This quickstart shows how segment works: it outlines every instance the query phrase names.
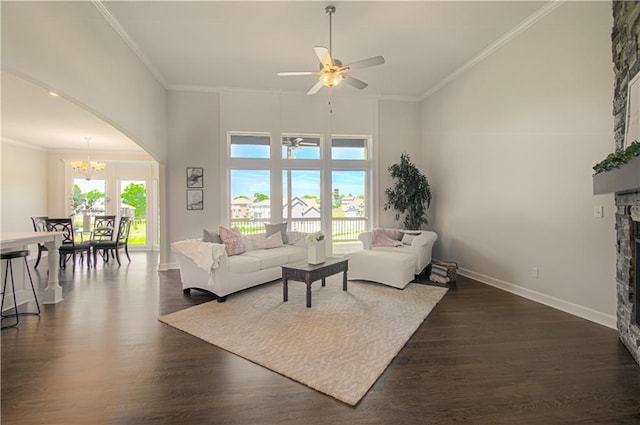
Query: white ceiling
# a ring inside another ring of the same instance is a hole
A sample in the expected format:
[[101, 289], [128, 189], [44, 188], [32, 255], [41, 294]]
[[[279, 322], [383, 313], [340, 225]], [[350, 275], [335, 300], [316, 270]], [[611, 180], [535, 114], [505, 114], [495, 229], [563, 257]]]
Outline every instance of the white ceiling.
[[[137, 2], [105, 1], [103, 5], [153, 65], [166, 86], [196, 86], [305, 92], [317, 81], [312, 77], [276, 77], [277, 71], [317, 71], [318, 61], [313, 51], [314, 46], [328, 46], [329, 21], [324, 9], [327, 4], [334, 4], [337, 10], [333, 18], [333, 55], [346, 64], [377, 55], [385, 56], [386, 64], [373, 68], [353, 71], [352, 75], [370, 84], [362, 94], [418, 98], [543, 6], [544, 2], [513, 1], [367, 2], [290, 1], [286, 2], [185, 2], [173, 1]], [[350, 86], [338, 86], [335, 91], [358, 92]]]
[[[333, 18], [333, 56], [347, 63], [378, 55], [385, 56], [386, 64], [377, 67], [352, 71], [353, 76], [370, 84], [361, 92], [346, 84], [333, 89], [341, 93], [396, 98], [419, 99], [447, 78], [459, 70], [541, 8], [547, 2], [519, 1], [440, 1], [380, 2], [355, 1], [345, 2], [307, 1], [272, 2], [166, 1], [104, 1], [94, 3], [105, 17], [140, 56], [166, 88], [192, 88], [215, 89], [232, 88], [305, 93], [317, 81], [312, 77], [276, 77], [278, 71], [317, 70], [318, 62], [313, 51], [313, 46], [328, 46], [328, 18], [323, 8], [331, 3], [338, 8]], [[83, 138], [89, 135], [96, 150], [141, 151], [135, 143], [95, 116], [61, 98], [53, 98], [42, 88], [3, 72], [2, 77], [2, 134], [4, 138], [40, 146], [52, 150], [82, 148], [86, 143]]]

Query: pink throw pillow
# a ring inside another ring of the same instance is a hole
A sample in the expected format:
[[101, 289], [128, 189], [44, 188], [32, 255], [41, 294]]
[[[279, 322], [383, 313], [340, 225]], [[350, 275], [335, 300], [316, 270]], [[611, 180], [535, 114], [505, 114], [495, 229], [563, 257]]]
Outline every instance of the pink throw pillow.
[[401, 246], [402, 244], [399, 239], [401, 234], [399, 230], [395, 229], [373, 229], [373, 234], [371, 246], [373, 247], [380, 246], [390, 246], [392, 247]]
[[242, 237], [238, 228], [234, 227], [230, 229], [220, 226], [219, 229], [219, 234], [225, 246], [226, 251], [228, 256], [236, 255], [244, 253], [246, 250]]

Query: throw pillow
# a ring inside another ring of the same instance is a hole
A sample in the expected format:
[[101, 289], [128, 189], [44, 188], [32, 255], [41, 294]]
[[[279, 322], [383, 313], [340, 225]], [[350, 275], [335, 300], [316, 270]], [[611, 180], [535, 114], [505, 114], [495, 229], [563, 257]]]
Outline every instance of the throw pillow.
[[219, 229], [219, 234], [221, 239], [225, 246], [226, 251], [228, 256], [236, 255], [241, 254], [246, 251], [240, 231], [235, 226], [230, 229], [220, 226]]
[[202, 242], [207, 242], [221, 244], [223, 243], [218, 233], [217, 232], [204, 229], [203, 231]]
[[371, 246], [375, 247], [378, 246], [401, 246], [402, 244], [400, 241], [400, 231], [396, 229], [387, 229], [382, 228], [378, 229], [373, 229], [373, 234]]
[[421, 235], [422, 232], [420, 231], [413, 231], [401, 230], [402, 234], [406, 234], [415, 236], [420, 235]]
[[403, 245], [410, 245], [414, 242], [412, 241], [419, 235], [413, 235], [409, 233], [404, 233], [404, 234], [401, 241]]
[[302, 241], [305, 243], [300, 246], [306, 246], [306, 242], [305, 239], [308, 234], [309, 233], [294, 231], [292, 232], [287, 232], [287, 237], [289, 246], [290, 245], [298, 245], [298, 242]]
[[260, 236], [262, 235], [253, 235], [247, 237], [253, 245], [253, 249], [270, 249], [284, 246], [280, 232], [277, 232], [272, 235], [268, 237]]
[[282, 240], [284, 244], [288, 244], [287, 231], [287, 227], [288, 223], [286, 222], [282, 222], [284, 223], [274, 224], [265, 224], [266, 232], [266, 236], [268, 237], [277, 232], [281, 232]]

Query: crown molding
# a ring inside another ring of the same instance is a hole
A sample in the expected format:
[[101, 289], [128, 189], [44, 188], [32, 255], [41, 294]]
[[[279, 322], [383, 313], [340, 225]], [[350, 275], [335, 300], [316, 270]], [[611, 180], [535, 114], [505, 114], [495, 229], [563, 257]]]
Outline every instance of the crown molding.
[[378, 98], [383, 101], [394, 101], [415, 102], [419, 102], [423, 100], [421, 97], [417, 96], [410, 96], [390, 95], [383, 95]]
[[4, 143], [20, 147], [34, 150], [44, 152], [48, 152], [48, 150], [40, 146], [25, 142], [9, 138], [3, 136], [1, 139], [2, 143]]
[[455, 71], [425, 92], [419, 99], [424, 100], [432, 95], [451, 82], [455, 80], [498, 50], [503, 46], [518, 36], [561, 5], [567, 0], [551, 0], [542, 7], [513, 28]]
[[[305, 92], [288, 91], [277, 89], [268, 89], [246, 88], [235, 87], [213, 86], [181, 85], [167, 85], [167, 90], [196, 92], [207, 93], [221, 93], [225, 92], [248, 93], [263, 94], [286, 95], [295, 95], [306, 96]], [[405, 100], [420, 101], [421, 99], [412, 97], [392, 96], [383, 97], [376, 95], [365, 95], [357, 93], [335, 93], [331, 94], [331, 98], [350, 98], [371, 99], [378, 100], [382, 99], [387, 100]]]
[[133, 52], [143, 63], [165, 89], [167, 89], [167, 81], [161, 73], [128, 33], [126, 31], [112, 14], [106, 5], [100, 0], [91, 0], [93, 4], [122, 39], [130, 48]]

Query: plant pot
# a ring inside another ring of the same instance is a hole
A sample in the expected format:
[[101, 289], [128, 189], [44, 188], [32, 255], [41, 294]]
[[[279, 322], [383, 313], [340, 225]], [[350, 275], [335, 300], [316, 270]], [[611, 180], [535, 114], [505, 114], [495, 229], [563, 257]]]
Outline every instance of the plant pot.
[[593, 194], [596, 195], [607, 193], [634, 191], [640, 188], [640, 157], [636, 157], [617, 168], [597, 174], [593, 176]]
[[325, 240], [321, 240], [313, 243], [308, 243], [308, 264], [318, 264], [322, 263], [326, 261], [326, 247]]

